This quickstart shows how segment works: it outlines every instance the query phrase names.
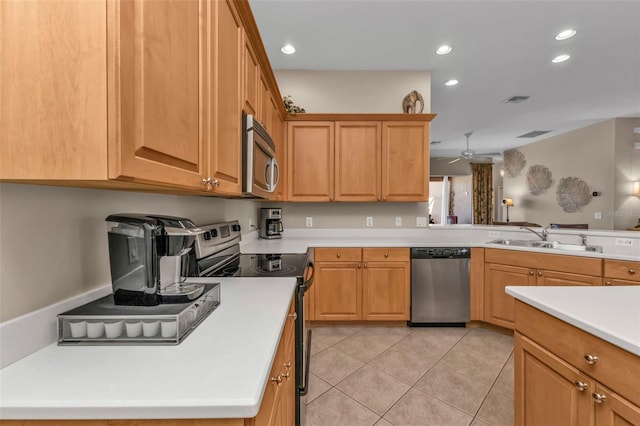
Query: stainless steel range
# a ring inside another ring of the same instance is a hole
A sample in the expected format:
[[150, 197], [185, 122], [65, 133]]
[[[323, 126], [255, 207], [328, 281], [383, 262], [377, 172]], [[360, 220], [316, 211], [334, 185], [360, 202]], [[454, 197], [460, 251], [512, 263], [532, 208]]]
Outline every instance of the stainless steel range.
[[[295, 277], [298, 284], [296, 294], [295, 306], [297, 315], [295, 325], [296, 383], [297, 387], [296, 402], [296, 425], [300, 425], [304, 417], [302, 397], [307, 394], [309, 377], [309, 365], [311, 338], [311, 332], [305, 309], [304, 296], [313, 283], [314, 268], [312, 252], [299, 254], [241, 254], [239, 245], [241, 238], [241, 229], [237, 220], [215, 224], [200, 226], [204, 231], [197, 236], [194, 249], [195, 258], [191, 263], [191, 276], [206, 277]], [[265, 280], [265, 286], [270, 281]]]

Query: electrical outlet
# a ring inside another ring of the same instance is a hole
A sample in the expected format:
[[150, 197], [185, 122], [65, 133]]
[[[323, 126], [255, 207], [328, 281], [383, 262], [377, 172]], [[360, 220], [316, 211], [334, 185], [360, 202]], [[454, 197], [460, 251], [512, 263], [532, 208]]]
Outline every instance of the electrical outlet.
[[368, 227], [372, 227], [373, 225], [373, 217], [366, 217], [366, 226]]
[[497, 231], [489, 231], [488, 234], [489, 238], [498, 238], [500, 235], [501, 234]]
[[624, 238], [615, 238], [615, 245], [618, 246], [624, 246], [629, 247], [633, 246], [633, 241], [632, 239]]
[[402, 217], [398, 216], [396, 217], [395, 218], [395, 226], [402, 226]]
[[306, 227], [312, 227], [313, 225], [313, 221], [312, 217], [306, 217]]
[[600, 212], [595, 212], [594, 217], [594, 218], [598, 220], [602, 219], [602, 213]]
[[426, 227], [427, 225], [427, 218], [425, 217], [417, 217], [416, 220], [416, 226], [419, 227]]

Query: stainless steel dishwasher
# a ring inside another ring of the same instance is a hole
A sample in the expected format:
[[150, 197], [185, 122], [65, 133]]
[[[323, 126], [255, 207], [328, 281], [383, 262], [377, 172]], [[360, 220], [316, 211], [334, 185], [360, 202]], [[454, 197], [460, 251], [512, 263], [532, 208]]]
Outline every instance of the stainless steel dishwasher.
[[411, 314], [408, 326], [463, 326], [470, 321], [470, 288], [469, 284], [470, 270], [470, 249], [466, 247], [432, 247], [428, 248], [411, 248]]

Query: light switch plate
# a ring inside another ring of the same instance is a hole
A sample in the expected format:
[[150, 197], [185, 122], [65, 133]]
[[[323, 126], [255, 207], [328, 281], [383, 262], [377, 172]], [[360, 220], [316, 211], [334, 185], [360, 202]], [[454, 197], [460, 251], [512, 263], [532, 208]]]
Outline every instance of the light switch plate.
[[600, 212], [595, 212], [594, 217], [594, 218], [598, 220], [602, 219], [602, 213]]
[[416, 226], [419, 227], [426, 227], [427, 225], [427, 218], [425, 217], [417, 217], [416, 220]]
[[402, 226], [402, 218], [401, 216], [397, 216], [396, 218], [395, 216], [395, 226]]
[[313, 225], [313, 221], [312, 217], [306, 217], [306, 227], [312, 227]]
[[628, 247], [633, 246], [633, 240], [628, 238], [615, 238], [615, 245], [618, 246], [624, 246]]
[[366, 217], [366, 226], [368, 227], [372, 227], [373, 225], [373, 217]]
[[500, 236], [500, 232], [496, 231], [489, 231], [488, 234], [489, 238], [498, 238]]

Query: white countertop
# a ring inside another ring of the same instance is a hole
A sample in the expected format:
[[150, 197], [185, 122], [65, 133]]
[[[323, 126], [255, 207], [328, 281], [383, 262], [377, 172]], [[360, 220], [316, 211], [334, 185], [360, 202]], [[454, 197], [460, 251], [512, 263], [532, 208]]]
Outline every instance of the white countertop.
[[507, 286], [506, 293], [532, 306], [634, 354], [640, 357], [640, 286], [621, 286], [567, 287]]
[[59, 346], [52, 344], [0, 370], [0, 419], [83, 419], [138, 418], [223, 418], [254, 417], [257, 413], [296, 284], [295, 278], [218, 278], [214, 282], [221, 282], [221, 305], [178, 346]]

